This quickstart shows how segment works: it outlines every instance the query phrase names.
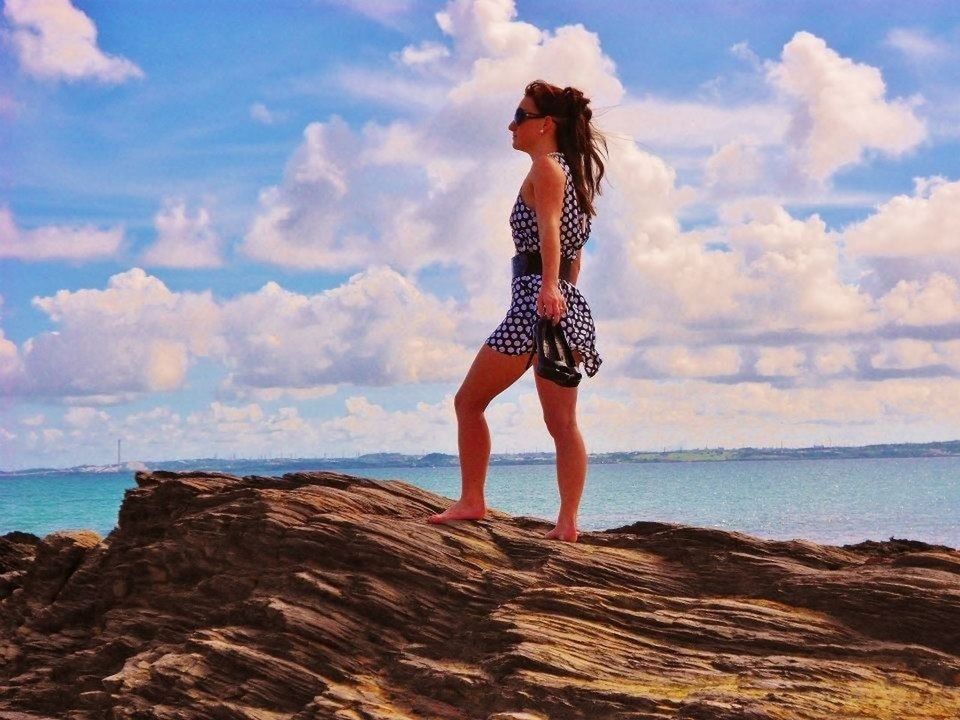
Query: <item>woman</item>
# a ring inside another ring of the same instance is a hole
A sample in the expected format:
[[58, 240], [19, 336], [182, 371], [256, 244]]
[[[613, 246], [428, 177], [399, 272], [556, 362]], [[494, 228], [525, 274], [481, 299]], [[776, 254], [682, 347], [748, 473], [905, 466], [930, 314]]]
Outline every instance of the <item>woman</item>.
[[[581, 249], [589, 235], [594, 203], [604, 171], [602, 156], [606, 144], [590, 123], [592, 115], [587, 98], [576, 88], [560, 88], [538, 80], [528, 85], [510, 126], [514, 149], [527, 153], [533, 161], [509, 218], [516, 250], [511, 305], [506, 317], [478, 353], [455, 398], [462, 486], [461, 498], [446, 511], [428, 518], [433, 523], [482, 518], [485, 514], [484, 483], [490, 455], [490, 435], [483, 413], [490, 402], [522, 376], [528, 367], [537, 317], [548, 317], [563, 330], [576, 358], [590, 377], [597, 373], [601, 360], [595, 348], [595, 329], [589, 306], [575, 286], [580, 267]], [[576, 420], [577, 388], [562, 387], [537, 375], [535, 379], [546, 425], [555, 442], [561, 503], [556, 525], [546, 537], [571, 542], [578, 540], [577, 515], [586, 475], [587, 453]]]

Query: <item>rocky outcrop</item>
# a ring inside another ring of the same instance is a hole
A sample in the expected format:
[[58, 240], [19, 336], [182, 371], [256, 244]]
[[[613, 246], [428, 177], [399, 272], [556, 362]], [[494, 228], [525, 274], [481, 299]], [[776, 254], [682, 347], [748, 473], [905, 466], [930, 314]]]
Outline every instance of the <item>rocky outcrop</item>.
[[485, 521], [433, 527], [423, 521], [450, 501], [409, 485], [324, 473], [238, 478], [217, 473], [138, 473], [138, 487], [127, 492], [115, 531], [103, 540], [91, 532], [54, 533], [42, 539], [19, 533], [0, 539], [0, 718], [157, 718], [394, 720], [693, 719], [725, 720], [869, 718], [955, 720], [960, 714], [960, 551], [909, 542], [873, 543], [842, 548], [802, 542], [765, 541], [734, 533], [649, 522], [604, 532], [585, 532], [577, 545], [543, 539], [551, 524], [492, 511]]

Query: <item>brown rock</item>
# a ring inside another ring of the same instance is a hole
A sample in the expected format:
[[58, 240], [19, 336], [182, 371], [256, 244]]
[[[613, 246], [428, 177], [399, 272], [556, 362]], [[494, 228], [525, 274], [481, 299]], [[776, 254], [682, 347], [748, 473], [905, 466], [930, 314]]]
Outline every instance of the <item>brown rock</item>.
[[210, 473], [142, 473], [124, 499], [117, 529], [104, 540], [89, 532], [56, 533], [42, 539], [0, 537], [0, 569], [19, 574], [0, 603], [0, 720], [25, 716], [88, 719], [208, 718], [549, 720], [580, 719], [795, 720], [817, 718], [955, 719], [960, 716], [960, 552], [905, 540], [840, 547], [762, 540], [730, 532], [646, 522], [602, 533], [584, 533], [575, 546], [544, 539], [549, 523], [492, 512], [484, 521], [433, 527], [424, 520], [449, 502], [410, 485], [324, 473], [242, 478]]

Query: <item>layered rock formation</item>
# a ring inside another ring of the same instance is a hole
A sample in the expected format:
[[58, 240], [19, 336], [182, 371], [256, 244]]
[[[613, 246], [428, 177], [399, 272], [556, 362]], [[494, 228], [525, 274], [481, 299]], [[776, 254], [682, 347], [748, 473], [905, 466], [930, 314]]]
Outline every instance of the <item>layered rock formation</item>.
[[450, 501], [401, 482], [381, 482], [329, 473], [296, 474], [275, 478], [161, 473], [137, 474], [138, 487], [126, 493], [116, 530], [103, 540], [91, 532], [56, 533], [41, 539], [13, 532], [0, 541], [0, 718], [157, 718], [397, 720], [690, 719], [727, 720], [869, 718], [954, 720], [960, 716], [960, 551], [915, 543], [872, 543], [844, 548], [760, 540], [734, 533], [649, 522], [605, 532], [584, 533], [578, 545], [545, 540], [550, 523], [493, 512], [484, 521], [432, 527], [423, 521]]

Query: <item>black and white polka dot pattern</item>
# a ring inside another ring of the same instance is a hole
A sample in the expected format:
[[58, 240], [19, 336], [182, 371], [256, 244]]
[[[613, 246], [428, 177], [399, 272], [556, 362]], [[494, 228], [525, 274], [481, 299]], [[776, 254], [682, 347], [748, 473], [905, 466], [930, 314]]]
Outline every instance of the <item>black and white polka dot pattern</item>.
[[[525, 275], [512, 280], [512, 302], [505, 318], [487, 340], [487, 344], [499, 352], [510, 355], [530, 354], [534, 346], [534, 330], [537, 318], [536, 303], [542, 280], [541, 275]], [[572, 349], [582, 354], [585, 373], [591, 377], [596, 374], [602, 361], [595, 348], [595, 328], [589, 305], [576, 287], [567, 281], [560, 280], [560, 289], [566, 299], [567, 311], [560, 324]], [[566, 176], [565, 192], [560, 227], [561, 256], [573, 260], [590, 235], [590, 216], [580, 211], [568, 166], [562, 153], [551, 153], [561, 166]], [[539, 232], [535, 212], [526, 205], [519, 194], [509, 220], [517, 252], [540, 252]]]
[[[569, 168], [562, 153], [550, 153], [560, 164], [567, 178], [560, 224], [561, 256], [573, 260], [588, 238], [592, 221], [589, 214], [580, 212]], [[535, 212], [523, 200], [519, 193], [509, 220], [517, 252], [540, 252], [539, 230]]]

